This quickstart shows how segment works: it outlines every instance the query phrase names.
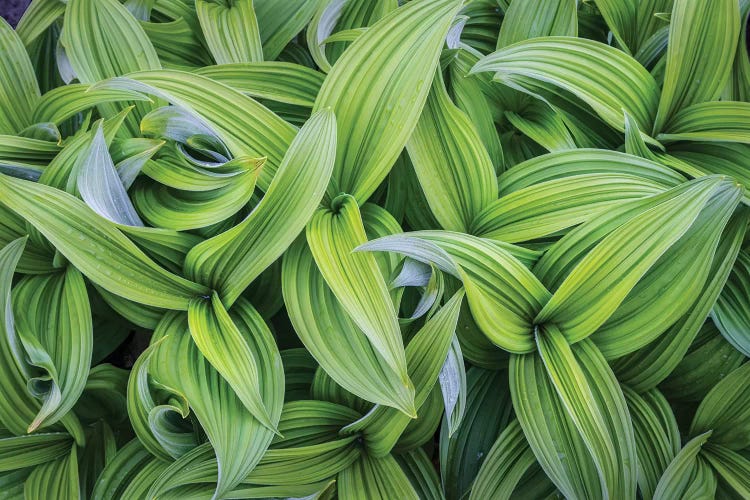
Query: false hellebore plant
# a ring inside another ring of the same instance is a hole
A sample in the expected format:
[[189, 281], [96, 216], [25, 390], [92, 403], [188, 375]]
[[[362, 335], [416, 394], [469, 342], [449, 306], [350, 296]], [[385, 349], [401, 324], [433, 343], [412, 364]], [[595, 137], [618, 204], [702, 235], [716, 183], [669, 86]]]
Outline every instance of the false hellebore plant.
[[750, 304], [750, 248], [747, 237], [750, 172], [750, 68], [745, 35], [750, 0], [34, 0], [17, 29], [0, 24], [0, 498], [53, 499], [227, 498], [458, 499], [548, 498], [603, 499], [750, 498]]

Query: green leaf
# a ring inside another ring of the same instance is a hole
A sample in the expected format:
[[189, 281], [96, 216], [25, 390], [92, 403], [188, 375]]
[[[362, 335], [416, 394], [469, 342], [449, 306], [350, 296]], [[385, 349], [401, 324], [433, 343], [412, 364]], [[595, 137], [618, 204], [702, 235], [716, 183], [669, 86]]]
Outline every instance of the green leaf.
[[711, 443], [707, 443], [702, 450], [702, 455], [723, 480], [727, 482], [734, 490], [739, 495], [743, 497], [750, 495], [750, 482], [748, 478], [750, 474], [750, 460], [739, 454], [719, 445]]
[[513, 420], [498, 437], [488, 454], [480, 469], [471, 491], [470, 500], [487, 498], [502, 500], [509, 499], [524, 475], [536, 463], [536, 459], [529, 445], [517, 420]]
[[747, 377], [750, 372], [750, 366], [746, 363], [729, 374], [716, 384], [703, 400], [697, 409], [690, 428], [690, 435], [695, 436], [712, 430], [711, 442], [725, 447], [732, 450], [741, 450], [750, 444], [750, 439], [748, 415], [750, 414], [750, 382]]
[[275, 430], [267, 410], [260, 395], [258, 367], [255, 360], [259, 358], [259, 353], [253, 353], [222, 304], [218, 295], [215, 291], [209, 299], [201, 298], [192, 299], [188, 309], [188, 319], [190, 334], [201, 352], [212, 365], [226, 380], [246, 407], [262, 424], [270, 429]]
[[48, 27], [54, 23], [65, 11], [65, 4], [57, 0], [34, 0], [28, 7], [19, 21], [16, 27], [16, 31], [25, 46], [31, 47], [32, 43], [46, 31]]
[[443, 398], [445, 413], [445, 420], [448, 427], [449, 437], [453, 435], [460, 426], [463, 419], [466, 407], [466, 394], [467, 390], [466, 381], [466, 370], [464, 365], [462, 352], [458, 338], [454, 335], [447, 357], [442, 367], [438, 378], [440, 385]]
[[443, 498], [442, 490], [440, 484], [435, 468], [426, 452], [423, 449], [419, 448], [415, 450], [407, 453], [396, 455], [394, 457], [409, 480], [412, 486], [420, 498], [441, 499]]
[[258, 180], [259, 187], [266, 191], [295, 135], [295, 127], [286, 122], [277, 115], [250, 97], [238, 91], [203, 76], [179, 71], [164, 70], [132, 73], [125, 78], [116, 78], [97, 84], [93, 88], [98, 90], [139, 92], [154, 95], [186, 110], [212, 129], [225, 144], [234, 157], [268, 157]]
[[285, 47], [297, 34], [303, 30], [312, 17], [318, 4], [318, 0], [290, 0], [280, 4], [272, 0], [254, 0], [254, 8], [258, 21], [265, 59], [271, 61], [276, 59]]
[[686, 233], [704, 208], [712, 195], [726, 190], [740, 194], [737, 187], [719, 177], [703, 177], [666, 192], [662, 203], [623, 224], [608, 235], [578, 263], [535, 319], [536, 323], [555, 323], [572, 343], [590, 335], [611, 316], [638, 282], [666, 251]]
[[198, 295], [206, 295], [206, 288], [165, 271], [149, 258], [109, 222], [98, 216], [82, 202], [67, 193], [45, 186], [0, 175], [0, 202], [8, 206], [32, 224], [72, 263], [90, 280], [115, 294], [136, 302], [167, 308], [186, 310], [190, 299]]
[[652, 498], [659, 479], [680, 450], [680, 433], [673, 412], [664, 396], [656, 388], [640, 395], [623, 385], [623, 392], [626, 399], [634, 430], [638, 464], [638, 487], [643, 498], [647, 500]]
[[716, 479], [713, 472], [706, 462], [699, 455], [702, 447], [707, 441], [711, 435], [710, 431], [696, 437], [687, 443], [672, 461], [660, 479], [653, 496], [654, 500], [665, 500], [675, 498], [714, 498], [716, 486]]
[[152, 394], [149, 382], [149, 367], [150, 361], [155, 351], [163, 341], [163, 338], [150, 346], [137, 359], [130, 374], [127, 390], [127, 406], [129, 419], [138, 439], [149, 452], [161, 460], [168, 461], [178, 458], [197, 446], [199, 442], [194, 432], [185, 432], [186, 429], [177, 422], [188, 417], [189, 411], [184, 395], [176, 393], [172, 404], [164, 404], [158, 405]]
[[213, 0], [195, 0], [195, 6], [197, 14], [207, 45], [217, 64], [253, 62], [263, 61], [263, 52], [257, 18], [253, 6], [253, 0], [232, 0], [228, 2]]
[[[417, 418], [425, 418], [425, 412], [423, 408], [436, 383], [442, 367], [448, 355], [463, 297], [463, 290], [460, 290], [416, 333], [406, 348], [406, 357], [410, 377], [416, 389], [414, 405], [417, 411]], [[363, 438], [368, 451], [372, 456], [379, 457], [388, 455], [410, 422], [410, 417], [393, 408], [378, 405], [361, 419], [342, 429], [343, 435], [356, 434]]]
[[361, 459], [348, 468], [338, 474], [338, 490], [341, 497], [354, 500], [403, 499], [418, 499], [419, 497], [407, 477], [394, 458], [389, 455], [382, 458], [370, 458], [365, 454]]
[[80, 498], [80, 493], [78, 466], [78, 458], [77, 449], [75, 444], [64, 457], [35, 467], [33, 471], [26, 481], [24, 489], [24, 497], [29, 499], [44, 498]]
[[[571, 348], [560, 330], [555, 327], [542, 327], [536, 337], [540, 355], [544, 363], [550, 382], [554, 387], [562, 404], [581, 436], [597, 468], [605, 496], [616, 498], [631, 498], [635, 496], [636, 482], [636, 445], [631, 421], [624, 396], [615, 377], [599, 351], [590, 342], [580, 342]], [[514, 401], [523, 395], [516, 391]], [[522, 426], [526, 427], [522, 418]]]
[[501, 25], [496, 48], [501, 49], [509, 45], [532, 38], [548, 36], [569, 36], [574, 37], [578, 35], [577, 6], [575, 0], [533, 0], [531, 1], [513, 1], [504, 13], [503, 21]]
[[439, 54], [452, 20], [461, 3], [455, 0], [416, 0], [396, 9], [374, 25], [351, 45], [332, 68], [318, 95], [314, 110], [331, 106], [338, 119], [338, 146], [335, 166], [328, 192], [331, 199], [341, 192], [351, 194], [359, 203], [363, 203], [384, 179], [415, 128], [429, 91], [431, 80], [438, 63]]
[[440, 431], [439, 452], [440, 471], [446, 499], [459, 499], [467, 495], [482, 464], [498, 436], [507, 425], [511, 417], [512, 409], [506, 371], [493, 371], [472, 367], [467, 372], [467, 396], [466, 409], [462, 424], [453, 435], [449, 437], [448, 426], [444, 424]]
[[48, 426], [60, 420], [73, 408], [84, 389], [89, 372], [93, 346], [93, 328], [90, 305], [85, 283], [79, 271], [69, 265], [62, 274], [27, 277], [14, 288], [13, 299], [17, 336], [28, 359], [26, 367], [29, 392], [44, 403], [28, 428], [29, 433], [39, 428]]
[[664, 131], [657, 136], [658, 140], [668, 143], [678, 141], [735, 142], [750, 144], [750, 103], [746, 102], [727, 101], [699, 103], [684, 108], [675, 114], [665, 126]]
[[97, 500], [101, 500], [127, 497], [125, 492], [137, 489], [139, 485], [143, 488], [143, 477], [149, 478], [141, 495], [133, 495], [143, 497], [151, 483], [161, 472], [168, 467], [168, 463], [158, 459], [147, 451], [138, 439], [133, 439], [118, 450], [117, 454], [106, 466], [97, 480], [91, 498]]
[[0, 116], [0, 134], [14, 134], [24, 129], [33, 123], [31, 119], [32, 112], [36, 106], [40, 96], [40, 90], [28, 55], [21, 39], [8, 23], [3, 18], [0, 22], [0, 51], [3, 55], [0, 65]]
[[361, 245], [358, 250], [398, 252], [422, 262], [430, 263], [460, 279], [463, 283], [474, 320], [488, 338], [495, 344], [511, 352], [529, 352], [535, 349], [533, 337], [533, 318], [548, 300], [551, 295], [514, 254], [517, 248], [507, 244], [499, 244], [472, 236], [444, 231], [419, 231], [386, 237]]
[[[160, 348], [155, 351], [151, 360], [149, 371], [156, 381], [182, 391], [208, 437], [219, 464], [219, 475], [215, 484], [216, 496], [223, 496], [242, 481], [247, 474], [257, 465], [271, 442], [274, 433], [255, 419], [223, 377], [203, 356], [190, 335], [187, 317], [182, 313], [171, 313], [166, 315], [154, 333], [153, 342], [166, 337]], [[272, 425], [277, 423], [280, 416], [283, 399], [284, 382], [280, 357], [271, 333], [258, 313], [245, 300], [239, 300], [230, 313], [230, 317], [252, 351], [258, 354], [256, 361], [258, 365], [260, 395], [266, 406]]]
[[313, 108], [315, 100], [324, 80], [324, 75], [319, 72], [297, 64], [282, 62], [265, 62], [261, 63], [227, 64], [196, 69], [196, 73], [234, 88], [252, 97], [264, 99]]
[[748, 338], [748, 322], [750, 322], [750, 309], [748, 309], [746, 298], [750, 292], [750, 255], [744, 251], [740, 251], [731, 273], [712, 310], [711, 316], [716, 326], [732, 346], [746, 356], [750, 356], [750, 338]]
[[[343, 195], [334, 200], [334, 210], [319, 209], [314, 215], [307, 228], [307, 239], [314, 258], [326, 282], [347, 313], [368, 338], [374, 347], [395, 373], [399, 374], [402, 384], [409, 392], [413, 391], [413, 385], [407, 373], [406, 360], [397, 316], [386, 285], [373, 255], [368, 253], [353, 253], [353, 249], [368, 241], [355, 197]], [[414, 415], [415, 409], [409, 406], [401, 409], [408, 415]]]
[[637, 32], [636, 30], [638, 18], [637, 14], [639, 10], [644, 10], [644, 6], [639, 5], [640, 2], [633, 0], [594, 0], [597, 7], [617, 42], [618, 46], [627, 53], [632, 53], [637, 47]]
[[420, 118], [406, 146], [421, 186], [433, 213], [443, 229], [462, 232], [466, 232], [475, 216], [497, 198], [497, 184], [495, 169], [478, 133], [466, 114], [455, 106], [448, 95], [440, 72], [435, 78]]
[[734, 0], [719, 0], [710, 4], [685, 0], [675, 0], [671, 16], [669, 39], [663, 88], [653, 129], [654, 134], [658, 134], [676, 113], [694, 104], [716, 100], [723, 90], [731, 71], [733, 58], [737, 45], [740, 24], [739, 3]]
[[486, 238], [512, 243], [529, 241], [557, 234], [585, 222], [594, 216], [624, 202], [657, 194], [666, 190], [665, 186], [652, 180], [626, 174], [606, 173], [587, 173], [548, 180], [531, 185], [508, 194], [495, 201], [477, 216], [472, 225], [472, 234]]
[[[212, 288], [218, 290], [224, 302], [230, 305], [249, 284], [280, 256], [302, 230], [321, 200], [332, 170], [336, 145], [335, 127], [336, 119], [332, 112], [325, 110], [313, 115], [293, 141], [264, 197], [247, 218], [231, 229], [196, 246], [187, 256], [185, 266], [186, 274], [203, 283], [209, 283]], [[289, 193], [296, 193], [290, 198]]]
[[0, 439], [0, 471], [8, 471], [26, 468], [62, 458], [70, 453], [72, 443], [72, 439], [67, 433], [44, 433], [14, 437], [4, 437]]
[[[658, 86], [652, 76], [636, 61], [622, 51], [595, 41], [570, 37], [543, 37], [517, 43], [484, 57], [472, 68], [472, 73], [489, 71], [495, 73], [495, 80], [520, 86], [532, 93], [536, 91], [539, 81], [575, 95], [593, 108], [604, 121], [615, 129], [624, 130], [623, 108], [634, 117], [642, 130], [648, 130], [653, 122], [658, 104]], [[579, 71], [582, 66], [590, 69], [585, 75]]]

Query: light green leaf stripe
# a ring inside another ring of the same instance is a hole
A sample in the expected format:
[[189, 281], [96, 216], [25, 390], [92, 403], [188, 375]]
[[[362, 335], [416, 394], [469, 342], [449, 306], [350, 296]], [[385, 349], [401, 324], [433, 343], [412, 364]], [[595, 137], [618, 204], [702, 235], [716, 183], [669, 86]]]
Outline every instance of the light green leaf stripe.
[[0, 134], [15, 134], [32, 124], [31, 115], [40, 98], [40, 91], [31, 62], [22, 41], [14, 30], [4, 19], [0, 19], [0, 51], [3, 55], [0, 59]]

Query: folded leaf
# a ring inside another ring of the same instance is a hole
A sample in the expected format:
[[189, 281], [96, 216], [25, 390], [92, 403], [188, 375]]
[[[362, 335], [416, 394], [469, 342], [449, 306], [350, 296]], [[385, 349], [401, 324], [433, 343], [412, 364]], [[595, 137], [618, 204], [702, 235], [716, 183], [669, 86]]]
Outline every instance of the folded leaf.
[[710, 467], [699, 455], [701, 448], [711, 436], [711, 432], [709, 431], [696, 437], [687, 443], [672, 461], [660, 479], [653, 496], [654, 500], [662, 500], [687, 497], [698, 498], [714, 498], [716, 486], [716, 479]]
[[0, 22], [0, 51], [3, 55], [0, 65], [0, 125], [0, 134], [14, 134], [24, 129], [33, 123], [31, 119], [32, 112], [39, 101], [40, 91], [32, 65], [21, 38], [3, 18]]
[[743, 456], [719, 445], [711, 443], [707, 443], [701, 451], [703, 456], [723, 480], [730, 485], [739, 496], [744, 497], [750, 495], [750, 481], [747, 480], [750, 473], [750, 460]]
[[[641, 278], [657, 261], [661, 255], [683, 236], [697, 218], [712, 195], [726, 190], [739, 192], [733, 184], [718, 177], [704, 177], [669, 191], [663, 195], [667, 198], [652, 210], [646, 211], [617, 228], [605, 238], [578, 263], [535, 319], [536, 323], [554, 322], [571, 342], [575, 342], [591, 334], [609, 318]], [[605, 289], [600, 285], [604, 280], [607, 284]]]
[[62, 458], [70, 453], [72, 442], [71, 437], [65, 433], [47, 433], [13, 437], [4, 437], [0, 439], [0, 471], [9, 471], [33, 466]]
[[[524, 41], [502, 49], [481, 59], [472, 69], [472, 73], [489, 71], [495, 73], [495, 79], [512, 81], [534, 93], [536, 81], [546, 82], [575, 95], [592, 107], [603, 120], [613, 128], [624, 131], [623, 108], [635, 118], [642, 130], [648, 130], [653, 122], [658, 104], [658, 88], [655, 80], [640, 64], [622, 51], [595, 41], [570, 37], [554, 37], [550, 36]], [[585, 75], [577, 70], [582, 67], [591, 69]]]
[[524, 2], [511, 2], [510, 7], [505, 11], [497, 42], [497, 50], [509, 45], [532, 38], [548, 36], [577, 36], [578, 27], [575, 2], [571, 0], [535, 0]]
[[258, 22], [265, 59], [270, 61], [275, 60], [285, 47], [299, 32], [303, 30], [312, 17], [319, 2], [315, 0], [297, 0], [284, 2], [280, 4], [271, 0], [254, 0], [254, 7]]
[[45, 186], [0, 175], [0, 202], [9, 206], [37, 228], [56, 248], [88, 278], [105, 289], [130, 300], [159, 307], [186, 310], [190, 299], [195, 296], [206, 294], [206, 288], [165, 271], [150, 259], [110, 223], [97, 215], [82, 202], [67, 193]]
[[[313, 115], [293, 141], [264, 197], [247, 218], [231, 229], [195, 247], [186, 257], [185, 270], [187, 275], [218, 290], [225, 304], [231, 304], [249, 284], [280, 256], [302, 230], [321, 200], [332, 170], [335, 152], [337, 145], [335, 135], [336, 118], [328, 109]], [[289, 193], [296, 193], [290, 198]]]
[[736, 142], [748, 144], [750, 140], [750, 103], [746, 102], [727, 101], [699, 103], [682, 109], [665, 125], [664, 131], [657, 136], [658, 140], [668, 143], [677, 141]]
[[466, 115], [452, 103], [446, 91], [442, 76], [438, 74], [435, 78], [420, 118], [406, 146], [421, 186], [432, 211], [444, 230], [467, 232], [472, 219], [497, 198], [497, 184], [494, 167], [477, 131]]
[[335, 167], [328, 193], [331, 199], [341, 192], [351, 194], [359, 203], [363, 203], [384, 179], [415, 128], [429, 91], [431, 78], [437, 66], [440, 51], [451, 22], [461, 3], [454, 0], [416, 0], [395, 10], [371, 27], [351, 45], [332, 68], [318, 95], [314, 110], [331, 106], [338, 119], [338, 145]]
[[692, 105], [718, 99], [730, 74], [733, 58], [737, 45], [740, 24], [739, 3], [733, 0], [720, 0], [710, 5], [688, 0], [675, 0], [671, 15], [670, 28], [663, 88], [653, 129], [654, 134], [661, 132], [669, 120], [678, 112]]
[[35, 467], [33, 471], [25, 483], [24, 492], [24, 498], [80, 498], [80, 491], [78, 467], [78, 455], [76, 446], [72, 446], [64, 457]]
[[407, 500], [415, 500], [419, 497], [406, 476], [394, 458], [389, 455], [383, 458], [370, 458], [365, 454], [361, 459], [348, 468], [338, 474], [338, 483], [339, 494], [344, 498], [355, 500], [376, 500], [381, 499], [386, 500], [396, 498]]
[[197, 14], [206, 42], [211, 53], [218, 64], [240, 63], [247, 62], [258, 62], [264, 60], [258, 23], [253, 6], [253, 0], [232, 0], [228, 2], [212, 0], [196, 0], [195, 5]]
[[421, 231], [386, 237], [362, 245], [358, 250], [398, 252], [420, 261], [430, 263], [460, 279], [463, 283], [474, 319], [483, 332], [494, 344], [512, 352], [529, 352], [535, 349], [533, 337], [533, 318], [551, 296], [544, 287], [513, 253], [518, 247], [505, 244], [498, 244], [472, 236], [444, 231]]

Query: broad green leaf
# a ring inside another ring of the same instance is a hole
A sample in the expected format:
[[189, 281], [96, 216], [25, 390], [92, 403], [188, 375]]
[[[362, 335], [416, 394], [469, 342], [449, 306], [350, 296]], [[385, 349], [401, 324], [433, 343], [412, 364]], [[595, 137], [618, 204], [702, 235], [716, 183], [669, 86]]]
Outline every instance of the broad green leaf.
[[635, 0], [595, 0], [595, 4], [606, 22], [608, 27], [616, 40], [619, 48], [631, 54], [637, 49], [637, 33], [636, 29], [638, 19], [637, 12], [646, 6], [638, 5], [642, 3]]
[[687, 179], [673, 170], [659, 163], [635, 156], [614, 151], [591, 149], [578, 149], [575, 150], [555, 152], [536, 157], [522, 163], [501, 175], [498, 180], [501, 197], [518, 190], [551, 180], [578, 175], [595, 174], [610, 174], [634, 176], [661, 185], [665, 188], [675, 187]]
[[471, 68], [482, 55], [466, 46], [461, 46], [455, 58], [449, 67], [450, 75], [450, 85], [449, 90], [457, 107], [465, 113], [474, 125], [490, 157], [496, 172], [503, 171], [503, 152], [499, 136], [493, 120], [494, 107], [482, 89], [482, 75], [468, 75]]
[[445, 495], [449, 500], [460, 499], [467, 495], [482, 464], [498, 436], [507, 425], [511, 417], [512, 409], [506, 371], [493, 371], [472, 367], [467, 372], [467, 398], [465, 415], [461, 425], [453, 435], [449, 437], [448, 426], [444, 423], [440, 431], [439, 453], [440, 472]]
[[709, 276], [711, 265], [723, 231], [740, 201], [742, 193], [735, 189], [724, 189], [716, 193], [706, 204], [692, 225], [679, 240], [663, 253], [652, 267], [633, 288], [623, 302], [591, 338], [607, 359], [618, 358], [648, 344], [691, 309], [694, 302], [700, 295]]
[[[72, 0], [67, 3], [63, 33], [60, 40], [76, 76], [82, 83], [93, 84], [99, 81], [137, 71], [159, 69], [161, 65], [155, 50], [136, 18], [118, 0], [105, 0], [94, 2], [83, 0]], [[129, 129], [133, 132], [137, 131], [137, 120], [147, 112], [149, 106], [138, 103], [136, 114], [128, 118]], [[123, 106], [101, 105], [100, 110], [108, 117], [114, 115]]]
[[[635, 118], [642, 130], [648, 130], [655, 117], [658, 100], [658, 86], [652, 76], [636, 61], [622, 51], [595, 41], [570, 37], [543, 37], [517, 43], [502, 49], [480, 60], [472, 69], [472, 73], [489, 71], [495, 73], [495, 79], [502, 82], [511, 82], [534, 93], [537, 81], [546, 83], [575, 95], [592, 107], [605, 122], [615, 129], [624, 130], [623, 109]], [[585, 74], [578, 71], [582, 66], [590, 69]]]
[[741, 366], [746, 361], [746, 356], [736, 349], [723, 336], [712, 321], [707, 321], [703, 326], [687, 352], [665, 381], [660, 384], [660, 389], [672, 399], [682, 401], [699, 402], [704, 399], [708, 392], [728, 374]]
[[133, 301], [166, 308], [186, 310], [191, 297], [207, 294], [204, 287], [172, 274], [157, 265], [110, 223], [97, 215], [82, 202], [67, 193], [45, 186], [0, 175], [0, 202], [9, 206], [33, 225], [72, 263], [90, 280], [111, 292]]
[[[415, 335], [406, 348], [406, 358], [409, 369], [409, 375], [415, 386], [415, 404], [417, 418], [425, 418], [423, 407], [434, 387], [449, 352], [463, 297], [462, 289], [454, 295]], [[410, 417], [393, 408], [378, 405], [360, 420], [342, 429], [343, 434], [359, 434], [364, 441], [368, 452], [377, 458], [388, 455], [410, 421]]]
[[[202, 355], [190, 335], [187, 316], [183, 313], [171, 313], [166, 315], [154, 333], [153, 342], [166, 337], [161, 346], [154, 352], [149, 369], [154, 379], [163, 384], [179, 389], [185, 396], [207, 436], [219, 462], [219, 475], [215, 485], [216, 497], [223, 496], [242, 481], [257, 464], [270, 444], [274, 433], [262, 425], [245, 407], [230, 386]], [[283, 399], [284, 382], [280, 357], [271, 333], [260, 316], [249, 303], [241, 299], [230, 312], [231, 318], [251, 350], [257, 354], [260, 393], [268, 411], [272, 426], [276, 424], [280, 416]]]
[[709, 431], [698, 436], [686, 443], [670, 464], [660, 479], [653, 496], [654, 500], [664, 500], [676, 498], [714, 498], [716, 486], [716, 479], [711, 469], [699, 454], [702, 447], [712, 435]]
[[339, 473], [337, 482], [340, 497], [355, 500], [388, 500], [396, 498], [406, 500], [415, 500], [419, 498], [407, 477], [394, 458], [389, 455], [382, 458], [372, 458], [364, 454], [361, 459], [348, 468]]
[[658, 482], [662, 475], [679, 451], [680, 447], [680, 435], [674, 415], [667, 401], [659, 391], [654, 389], [640, 395], [623, 385], [623, 392], [625, 396], [632, 421], [634, 431], [638, 463], [638, 485], [641, 496], [647, 500], [651, 498]]
[[[78, 113], [87, 110], [100, 104], [128, 101], [153, 101], [142, 94], [132, 91], [120, 89], [94, 89], [91, 85], [83, 84], [71, 84], [56, 88], [44, 94], [34, 110], [33, 120], [37, 122], [49, 122], [61, 124], [67, 119], [72, 117]], [[133, 109], [127, 107], [123, 110]]]
[[253, 62], [263, 61], [263, 53], [258, 23], [253, 6], [253, 0], [195, 0], [195, 6], [197, 14], [207, 45], [217, 64]]
[[[527, 440], [542, 469], [563, 495], [569, 498], [603, 498], [607, 495], [602, 491], [606, 486], [599, 476], [598, 469], [584, 441], [550, 380], [542, 359], [537, 353], [510, 356], [509, 374], [513, 408]], [[592, 415], [598, 415], [598, 423], [603, 425], [601, 411], [596, 405], [591, 405]], [[591, 393], [591, 388], [585, 378], [569, 381], [581, 384]], [[600, 450], [604, 458], [614, 459], [611, 453], [605, 450]], [[602, 426], [590, 429], [590, 433], [601, 432]], [[603, 439], [610, 442], [615, 436], [604, 435]]]
[[156, 52], [160, 60], [162, 67], [172, 69], [188, 70], [213, 64], [213, 60], [211, 54], [205, 45], [203, 34], [200, 29], [193, 30], [192, 26], [185, 18], [181, 17], [170, 22], [142, 22], [141, 24]]
[[538, 100], [532, 102], [524, 107], [523, 111], [516, 112], [509, 110], [505, 110], [505, 118], [518, 130], [527, 137], [547, 150], [552, 152], [573, 149], [577, 147], [575, 139], [566, 126], [564, 114], [544, 102]]
[[[313, 256], [326, 282], [347, 313], [368, 338], [374, 347], [394, 372], [399, 374], [402, 384], [409, 392], [413, 391], [413, 385], [407, 373], [406, 360], [397, 316], [386, 285], [374, 256], [368, 253], [353, 253], [354, 249], [368, 241], [359, 209], [355, 198], [349, 195], [341, 195], [334, 200], [333, 209], [319, 209], [314, 215], [307, 228], [307, 239]], [[413, 415], [415, 408], [409, 407], [401, 409], [408, 415]]]
[[543, 181], [507, 194], [494, 202], [478, 215], [472, 224], [472, 233], [482, 237], [512, 243], [534, 240], [556, 234], [586, 221], [595, 215], [623, 202], [660, 193], [667, 189], [661, 183], [627, 174], [605, 173], [587, 173]]
[[[614, 498], [631, 498], [635, 496], [636, 484], [636, 445], [631, 421], [624, 396], [616, 379], [600, 352], [590, 342], [580, 342], [571, 348], [563, 334], [555, 327], [542, 327], [537, 334], [537, 344], [550, 381], [556, 391], [562, 405], [581, 436], [598, 470], [604, 495]], [[522, 396], [520, 392], [515, 392], [513, 401]]]
[[[251, 282], [279, 257], [300, 233], [322, 199], [333, 167], [335, 151], [337, 146], [335, 133], [336, 119], [332, 112], [325, 110], [315, 114], [300, 131], [292, 143], [264, 197], [246, 219], [231, 229], [195, 247], [186, 257], [185, 272], [199, 282], [206, 283], [218, 291], [226, 304], [231, 304]], [[290, 199], [289, 193], [296, 193]]]
[[148, 452], [137, 438], [132, 440], [119, 449], [116, 455], [107, 465], [99, 477], [90, 498], [97, 500], [120, 498], [127, 498], [124, 492], [136, 489], [140, 483], [143, 489], [142, 478], [148, 477], [149, 481], [142, 492], [143, 498], [151, 483], [162, 471], [168, 467], [168, 463], [160, 460]]
[[360, 203], [364, 202], [384, 179], [416, 126], [422, 108], [426, 100], [442, 46], [452, 20], [461, 4], [455, 0], [415, 0], [395, 10], [379, 21], [353, 43], [336, 63], [328, 75], [318, 95], [314, 110], [331, 106], [338, 119], [338, 145], [335, 167], [328, 193], [330, 199], [342, 192], [350, 194]]
[[422, 262], [430, 263], [460, 279], [463, 283], [474, 320], [488, 338], [495, 344], [511, 352], [529, 352], [535, 349], [533, 334], [533, 319], [550, 297], [549, 293], [518, 257], [517, 247], [458, 233], [443, 231], [420, 231], [385, 237], [360, 246], [358, 250], [398, 252]]
[[281, 62], [265, 62], [262, 63], [227, 64], [196, 69], [196, 73], [234, 88], [252, 97], [265, 99], [312, 108], [324, 80], [324, 75], [307, 67], [291, 63]]
[[748, 417], [750, 413], [750, 384], [747, 377], [750, 372], [750, 365], [745, 363], [718, 382], [702, 401], [696, 412], [690, 427], [690, 435], [695, 436], [712, 430], [711, 442], [728, 448], [732, 450], [741, 450], [750, 444], [750, 434], [748, 430], [750, 423]]
[[16, 31], [25, 46], [31, 47], [33, 42], [45, 32], [65, 11], [65, 4], [58, 0], [34, 0], [28, 7], [19, 21], [16, 27]]
[[731, 273], [712, 310], [711, 317], [719, 330], [733, 347], [746, 356], [750, 356], [750, 339], [748, 335], [748, 324], [750, 320], [750, 310], [747, 303], [747, 298], [750, 293], [750, 255], [744, 251], [740, 251]]
[[745, 457], [722, 446], [711, 443], [707, 443], [702, 450], [702, 455], [724, 481], [725, 481], [733, 488], [736, 493], [742, 497], [747, 497], [750, 493], [750, 482], [748, 478], [750, 474], [750, 461]]
[[440, 484], [435, 468], [430, 458], [423, 449], [419, 448], [415, 450], [404, 454], [394, 455], [394, 457], [409, 480], [412, 486], [420, 498], [441, 499], [443, 498], [442, 490]]
[[524, 475], [536, 463], [536, 459], [517, 420], [513, 420], [503, 431], [493, 445], [481, 467], [471, 490], [470, 500], [478, 500], [488, 498], [502, 500], [511, 499], [514, 491]]
[[[709, 3], [696, 2], [689, 0], [675, 0], [671, 16], [664, 83], [653, 129], [654, 135], [662, 132], [666, 124], [678, 112], [692, 105], [714, 100], [719, 97], [729, 77], [738, 40], [740, 21], [739, 2], [735, 0], [719, 0]], [[640, 126], [647, 125], [639, 121]]]
[[542, 0], [522, 1], [513, 0], [504, 14], [503, 21], [501, 25], [496, 48], [501, 49], [509, 45], [532, 38], [548, 36], [577, 36], [578, 32], [577, 15], [577, 6], [575, 0]]
[[466, 232], [475, 216], [497, 198], [497, 185], [495, 169], [476, 129], [467, 116], [452, 103], [446, 91], [442, 76], [438, 74], [435, 78], [418, 122], [406, 146], [421, 186], [433, 213], [444, 229], [453, 231]]
[[684, 108], [675, 114], [671, 120], [665, 124], [663, 132], [658, 135], [657, 139], [667, 144], [674, 141], [738, 142], [746, 144], [750, 143], [750, 102], [721, 101], [700, 103]]
[[[658, 261], [659, 257], [685, 234], [704, 208], [712, 195], [726, 190], [740, 192], [735, 185], [718, 177], [704, 177], [664, 193], [665, 200], [652, 210], [647, 211], [623, 224], [608, 235], [576, 265], [535, 319], [536, 323], [555, 323], [570, 341], [575, 342], [591, 334], [608, 319], [648, 270]], [[603, 281], [607, 283], [606, 288], [602, 288]]]
[[[299, 338], [324, 370], [341, 386], [365, 400], [398, 408], [406, 408], [413, 404], [413, 394], [401, 382], [401, 378], [376, 351], [367, 338], [345, 311], [326, 284], [304, 239], [300, 238], [286, 251], [282, 271], [282, 287], [285, 302], [291, 322]], [[355, 367], [351, 362], [352, 358], [358, 360]]]
[[93, 328], [90, 305], [85, 283], [81, 274], [75, 267], [68, 266], [62, 274], [29, 277], [18, 283], [13, 292], [13, 304], [17, 336], [28, 360], [26, 366], [29, 392], [33, 395], [44, 403], [27, 430], [32, 432], [38, 428], [48, 426], [62, 419], [73, 407], [83, 391], [89, 372], [93, 346]]
[[0, 22], [0, 51], [3, 55], [0, 64], [0, 134], [15, 134], [32, 124], [31, 116], [40, 96], [40, 90], [28, 55], [21, 39], [8, 23], [3, 18]]
[[295, 127], [286, 122], [277, 115], [250, 97], [238, 91], [203, 76], [179, 71], [164, 70], [132, 73], [125, 78], [116, 78], [97, 84], [93, 88], [98, 90], [139, 92], [154, 95], [184, 109], [195, 116], [213, 130], [226, 145], [234, 157], [268, 157], [258, 180], [259, 188], [267, 189], [295, 135]]
[[265, 59], [271, 61], [276, 59], [283, 49], [297, 34], [303, 30], [312, 17], [319, 2], [318, 0], [290, 0], [280, 4], [272, 0], [254, 0], [253, 4], [258, 21]]
[[74, 444], [65, 456], [59, 459], [36, 466], [25, 483], [24, 492], [24, 497], [29, 499], [56, 498], [80, 498], [80, 490], [78, 468], [78, 457], [77, 448]]
[[260, 357], [258, 353], [253, 353], [222, 304], [218, 295], [215, 291], [208, 300], [202, 297], [191, 300], [188, 310], [188, 319], [190, 334], [201, 352], [217, 371], [223, 376], [246, 407], [264, 426], [274, 431], [268, 412], [261, 398], [259, 384], [259, 374], [256, 360]]
[[0, 471], [4, 472], [38, 465], [61, 458], [69, 454], [73, 443], [71, 437], [65, 433], [44, 433], [38, 434], [0, 438]]
[[178, 419], [184, 419], [188, 417], [187, 401], [175, 394], [174, 403], [170, 404], [157, 404], [152, 394], [149, 382], [149, 364], [154, 352], [164, 340], [160, 340], [154, 343], [138, 357], [130, 374], [127, 391], [127, 403], [128, 415], [135, 434], [143, 446], [153, 455], [164, 461], [170, 461], [178, 458], [199, 444], [197, 437], [194, 432], [185, 432], [185, 428], [180, 426]]
[[641, 393], [653, 388], [665, 379], [681, 361], [703, 325], [725, 284], [740, 250], [747, 226], [747, 213], [743, 210], [739, 210], [735, 214], [725, 230], [713, 261], [708, 279], [700, 295], [689, 311], [656, 340], [648, 345], [613, 362], [613, 368], [621, 382]]

